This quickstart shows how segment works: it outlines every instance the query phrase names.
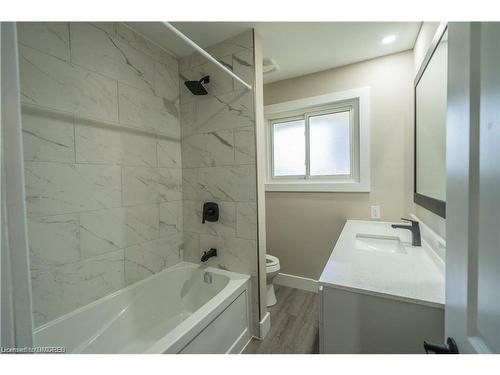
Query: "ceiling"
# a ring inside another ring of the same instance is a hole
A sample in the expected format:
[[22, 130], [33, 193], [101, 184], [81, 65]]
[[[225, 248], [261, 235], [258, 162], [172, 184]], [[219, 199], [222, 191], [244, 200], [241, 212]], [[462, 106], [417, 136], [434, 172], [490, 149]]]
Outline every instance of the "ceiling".
[[[417, 22], [171, 22], [174, 26], [199, 45], [204, 48], [247, 30], [252, 27], [262, 36], [264, 43], [264, 58], [274, 58], [280, 69], [264, 75], [264, 83], [277, 81], [345, 65], [406, 50], [413, 48], [421, 23]], [[127, 24], [178, 57], [183, 57], [192, 53], [193, 49], [158, 22], [132, 22]], [[392, 34], [396, 35], [396, 40], [390, 44], [382, 44], [382, 38]]]

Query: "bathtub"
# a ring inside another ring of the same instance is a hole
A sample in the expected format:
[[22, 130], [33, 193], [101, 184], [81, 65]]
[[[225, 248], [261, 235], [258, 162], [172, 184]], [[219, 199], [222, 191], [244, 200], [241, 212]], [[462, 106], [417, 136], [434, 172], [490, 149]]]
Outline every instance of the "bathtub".
[[37, 328], [34, 332], [34, 346], [64, 346], [67, 353], [240, 353], [251, 338], [250, 317], [250, 280], [249, 276], [186, 262], [182, 262], [152, 276], [65, 315]]

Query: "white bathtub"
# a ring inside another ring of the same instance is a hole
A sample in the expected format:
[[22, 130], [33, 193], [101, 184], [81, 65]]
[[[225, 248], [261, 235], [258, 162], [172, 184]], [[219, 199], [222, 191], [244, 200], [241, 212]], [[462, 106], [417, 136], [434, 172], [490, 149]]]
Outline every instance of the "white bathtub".
[[36, 329], [34, 333], [35, 346], [64, 346], [69, 353], [239, 353], [251, 338], [250, 319], [250, 287], [249, 276], [198, 265], [192, 263], [182, 262], [161, 272], [52, 321]]

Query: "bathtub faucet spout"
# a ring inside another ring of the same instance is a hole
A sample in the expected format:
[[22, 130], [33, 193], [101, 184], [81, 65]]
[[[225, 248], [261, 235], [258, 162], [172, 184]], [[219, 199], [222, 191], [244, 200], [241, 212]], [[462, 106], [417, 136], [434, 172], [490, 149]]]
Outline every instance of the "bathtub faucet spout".
[[217, 256], [217, 249], [213, 248], [211, 248], [208, 250], [203, 252], [203, 254], [201, 258], [201, 262], [206, 262], [209, 258]]

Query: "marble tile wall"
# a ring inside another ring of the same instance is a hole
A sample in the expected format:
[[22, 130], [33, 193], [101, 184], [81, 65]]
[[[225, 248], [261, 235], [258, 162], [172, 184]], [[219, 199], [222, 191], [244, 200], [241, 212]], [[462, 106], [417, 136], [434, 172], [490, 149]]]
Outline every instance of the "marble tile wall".
[[[179, 81], [178, 60], [120, 23], [20, 23], [18, 27], [26, 190], [35, 325], [40, 325], [178, 262], [183, 242], [182, 178]], [[207, 177], [207, 185], [216, 183]], [[194, 138], [192, 148], [199, 147]], [[236, 220], [236, 205], [234, 211], [232, 221]], [[248, 153], [242, 145], [242, 155]]]
[[[206, 85], [209, 96], [194, 96], [187, 90], [182, 82], [180, 86], [181, 106], [182, 165], [183, 169], [184, 256], [187, 261], [200, 262], [201, 251], [211, 247], [218, 248], [218, 255], [207, 262], [211, 266], [251, 275], [252, 280], [254, 327], [258, 327], [257, 266], [257, 218], [256, 195], [255, 130], [253, 93], [196, 53], [179, 60], [180, 80], [198, 80], [205, 75], [210, 75], [210, 83]], [[254, 78], [253, 53], [253, 33], [249, 31], [206, 49], [218, 60], [252, 85]], [[220, 217], [218, 222], [201, 223], [202, 204], [208, 200], [219, 203]]]

